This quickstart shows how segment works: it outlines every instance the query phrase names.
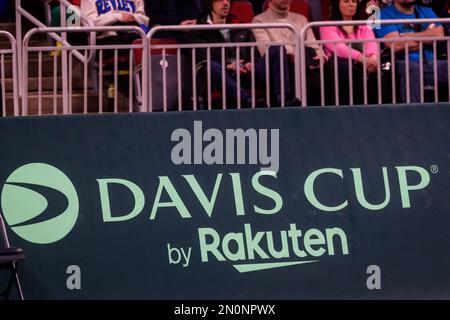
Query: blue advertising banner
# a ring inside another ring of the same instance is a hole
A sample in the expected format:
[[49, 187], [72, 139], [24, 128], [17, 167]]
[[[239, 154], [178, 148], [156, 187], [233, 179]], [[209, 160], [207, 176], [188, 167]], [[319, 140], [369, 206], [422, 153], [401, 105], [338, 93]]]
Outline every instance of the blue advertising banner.
[[404, 107], [292, 108], [286, 109], [51, 117], [39, 117], [0, 119], [0, 202], [11, 244], [25, 249], [26, 260], [19, 269], [25, 296], [30, 299], [385, 299], [450, 298], [450, 109], [444, 105], [422, 106]]

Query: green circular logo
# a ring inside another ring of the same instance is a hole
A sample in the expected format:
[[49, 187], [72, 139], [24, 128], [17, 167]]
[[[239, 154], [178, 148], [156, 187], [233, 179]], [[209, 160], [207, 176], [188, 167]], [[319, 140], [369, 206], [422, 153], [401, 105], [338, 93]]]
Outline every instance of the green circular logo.
[[72, 183], [62, 171], [50, 165], [42, 163], [31, 163], [16, 169], [7, 179], [1, 194], [1, 205], [5, 220], [14, 232], [23, 239], [38, 244], [46, 244], [53, 243], [62, 239], [71, 231], [75, 224], [78, 216], [79, 208], [78, 196]]

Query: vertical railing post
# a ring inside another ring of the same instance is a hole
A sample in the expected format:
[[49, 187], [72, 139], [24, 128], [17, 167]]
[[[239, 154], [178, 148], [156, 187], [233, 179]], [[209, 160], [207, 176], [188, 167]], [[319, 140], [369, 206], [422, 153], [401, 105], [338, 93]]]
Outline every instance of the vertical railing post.
[[[67, 33], [63, 31], [61, 36], [62, 40], [61, 47], [63, 48], [61, 53], [62, 59], [61, 63], [62, 63], [61, 69], [62, 85], [62, 94], [63, 110], [63, 114], [69, 114], [69, 108], [68, 79], [69, 75], [68, 68], [68, 52], [63, 47], [67, 47], [65, 44], [67, 40]], [[67, 27], [67, 9], [66, 5], [62, 2], [60, 2], [60, 24], [63, 28]], [[87, 59], [86, 55], [84, 59]]]
[[151, 57], [150, 56], [150, 40], [146, 37], [142, 37], [143, 42], [143, 46], [142, 69], [142, 108], [144, 112], [149, 112], [149, 105], [151, 96], [150, 96], [149, 92], [151, 84], [149, 79], [150, 71], [150, 65], [149, 61]]
[[[305, 55], [306, 51], [305, 46], [305, 36], [306, 32], [305, 32], [308, 27], [308, 25], [303, 28], [301, 32], [299, 49], [296, 50], [296, 66], [299, 61], [300, 61], [300, 70], [296, 71], [296, 93], [299, 85], [297, 72], [301, 72], [301, 81], [300, 79], [301, 93], [300, 97], [302, 105], [303, 106], [307, 106], [307, 93], [306, 70], [306, 60]], [[298, 67], [294, 68], [298, 70]]]
[[15, 0], [15, 14], [16, 20], [15, 18], [16, 24], [16, 43], [18, 62], [17, 66], [19, 79], [18, 78], [19, 84], [19, 96], [22, 96], [23, 90], [22, 86], [23, 80], [22, 82], [23, 72], [22, 50], [22, 26], [21, 15], [19, 11], [19, 9], [21, 6], [21, 0]]
[[[300, 48], [303, 48], [303, 38], [300, 33], [299, 35], [299, 31], [296, 27], [295, 42], [296, 42], [295, 57], [295, 67], [294, 65], [295, 71], [294, 69], [295, 75], [295, 98], [300, 98], [303, 102], [303, 81], [302, 77], [300, 73], [304, 69], [299, 69], [298, 66], [302, 64], [302, 68], [303, 68], [305, 63], [302, 58], [302, 62], [300, 62], [301, 57], [300, 52]], [[289, 64], [288, 60], [285, 63]], [[304, 54], [304, 49], [302, 49], [303, 51], [303, 56]], [[306, 98], [306, 93], [305, 96]]]
[[22, 87], [21, 97], [22, 99], [22, 115], [27, 117], [28, 113], [28, 41], [29, 38], [27, 36], [24, 42], [23, 40], [23, 45], [22, 56], [17, 59], [22, 61], [22, 74], [19, 76], [22, 84], [22, 85], [18, 87]]
[[13, 98], [14, 112], [14, 116], [19, 116], [20, 111], [19, 106], [19, 83], [18, 72], [17, 70], [20, 59], [18, 59], [17, 50], [17, 42], [11, 40], [12, 48], [13, 51], [12, 56], [12, 65], [13, 89]]

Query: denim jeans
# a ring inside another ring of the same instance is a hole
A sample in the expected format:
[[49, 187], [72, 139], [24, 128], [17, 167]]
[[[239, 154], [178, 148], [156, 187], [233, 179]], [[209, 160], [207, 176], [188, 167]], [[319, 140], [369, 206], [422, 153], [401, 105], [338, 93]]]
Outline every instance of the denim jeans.
[[[410, 100], [411, 103], [416, 103], [420, 102], [421, 91], [420, 84], [420, 65], [419, 61], [413, 61], [409, 60]], [[406, 62], [403, 60], [399, 60], [396, 65], [398, 74], [400, 78], [400, 94], [403, 103], [407, 101], [406, 89], [407, 87], [406, 70]], [[434, 86], [434, 65], [433, 61], [423, 61], [423, 72], [424, 86]], [[448, 83], [448, 68], [447, 61], [437, 60], [437, 75], [438, 85], [442, 85]]]

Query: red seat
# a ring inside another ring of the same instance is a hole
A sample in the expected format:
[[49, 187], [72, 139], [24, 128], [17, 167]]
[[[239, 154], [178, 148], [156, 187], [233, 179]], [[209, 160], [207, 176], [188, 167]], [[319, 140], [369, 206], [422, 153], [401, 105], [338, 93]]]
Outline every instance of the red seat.
[[[311, 13], [309, 4], [304, 0], [292, 0], [290, 10], [292, 12], [300, 14], [304, 16], [309, 20], [307, 21], [311, 21]], [[263, 5], [263, 9], [267, 11], [269, 4], [269, 0], [266, 0]], [[319, 0], [314, 0], [317, 1]]]
[[[137, 100], [140, 108], [142, 104], [142, 89], [140, 83], [140, 73], [142, 65], [143, 53], [143, 48], [134, 49], [134, 55], [135, 75], [135, 83], [137, 96]], [[162, 55], [163, 49], [161, 48], [152, 48], [152, 46], [159, 45], [173, 45], [179, 43], [174, 39], [169, 39], [151, 39], [150, 48], [151, 56]], [[169, 49], [165, 49], [165, 53], [168, 55], [177, 55], [177, 48], [171, 48]], [[142, 45], [142, 39], [138, 39], [133, 41], [133, 45]]]
[[[174, 39], [151, 39], [151, 43], [150, 46], [155, 45], [170, 45], [177, 44], [177, 41]], [[139, 66], [142, 62], [143, 49], [139, 48], [138, 49], [134, 49], [134, 54], [135, 64]], [[151, 55], [162, 55], [163, 49], [161, 48], [151, 48]], [[177, 49], [173, 48], [170, 48], [165, 50], [167, 55], [173, 55], [177, 54]], [[143, 40], [139, 39], [138, 39], [133, 42], [133, 45], [141, 45]]]
[[81, 3], [81, 0], [69, 0], [69, 2], [76, 6], [80, 7]]
[[253, 19], [254, 15], [253, 5], [248, 1], [238, 0], [240, 1], [232, 1], [231, 6], [229, 14], [229, 22], [232, 23], [251, 23]]

